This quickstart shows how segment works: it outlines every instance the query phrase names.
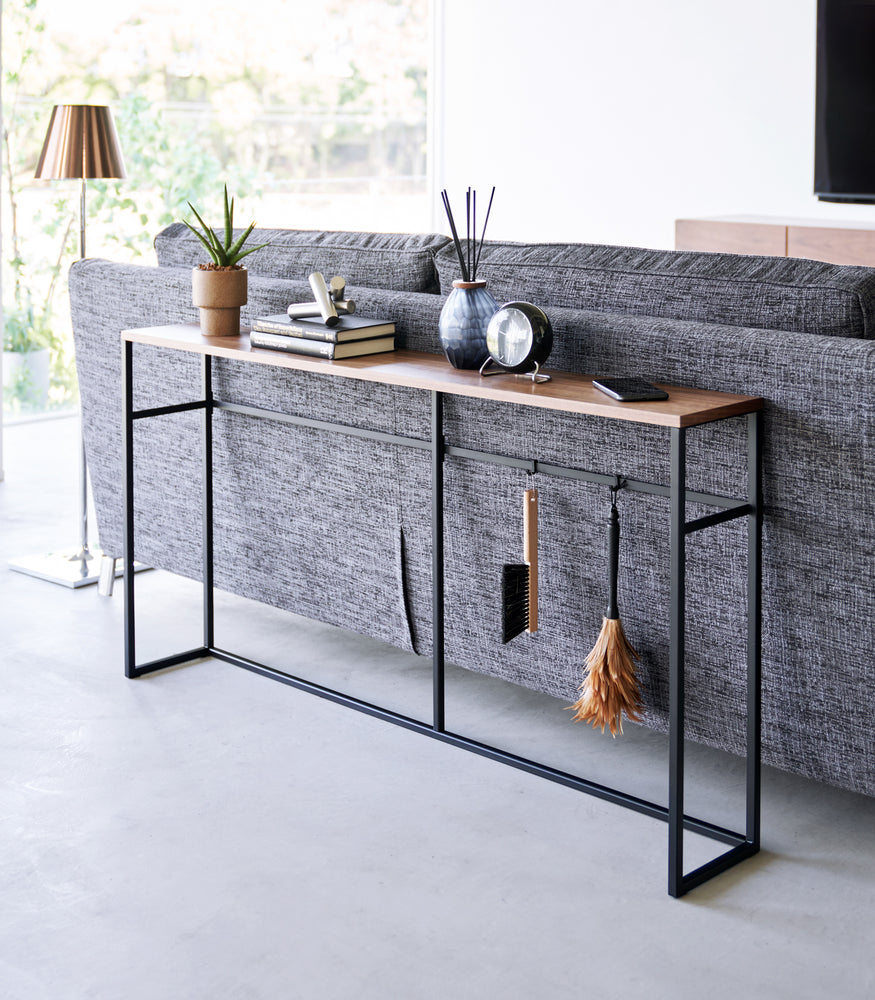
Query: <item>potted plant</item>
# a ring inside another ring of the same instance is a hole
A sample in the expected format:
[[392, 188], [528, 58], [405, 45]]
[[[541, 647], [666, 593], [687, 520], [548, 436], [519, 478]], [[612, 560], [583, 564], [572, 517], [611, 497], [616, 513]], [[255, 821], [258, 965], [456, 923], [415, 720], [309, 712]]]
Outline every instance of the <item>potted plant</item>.
[[44, 318], [37, 315], [32, 304], [28, 302], [26, 306], [4, 310], [3, 337], [3, 386], [9, 403], [17, 402], [21, 408], [40, 410], [45, 408], [47, 404], [50, 376], [50, 351], [53, 344], [53, 336]]
[[211, 259], [209, 263], [199, 265], [193, 269], [192, 278], [193, 305], [199, 307], [202, 332], [207, 336], [237, 336], [240, 332], [240, 307], [247, 302], [247, 270], [239, 264], [239, 260], [269, 244], [263, 244], [243, 250], [244, 245], [256, 226], [254, 221], [234, 240], [233, 221], [234, 200], [228, 197], [227, 184], [224, 189], [224, 230], [222, 237], [207, 225], [194, 207], [189, 205], [202, 229], [203, 234], [184, 219], [185, 224], [204, 246]]

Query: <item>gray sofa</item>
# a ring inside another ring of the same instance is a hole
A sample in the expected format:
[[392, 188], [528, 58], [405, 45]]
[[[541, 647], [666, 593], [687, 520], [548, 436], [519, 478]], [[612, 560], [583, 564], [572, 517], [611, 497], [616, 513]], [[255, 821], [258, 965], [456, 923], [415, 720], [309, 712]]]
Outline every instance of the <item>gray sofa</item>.
[[[499, 302], [523, 298], [546, 308], [556, 332], [549, 368], [595, 373], [637, 373], [656, 381], [757, 395], [766, 398], [763, 657], [765, 762], [859, 792], [875, 795], [875, 735], [873, 530], [875, 526], [875, 270], [797, 260], [595, 246], [491, 243], [483, 249], [479, 272]], [[218, 411], [215, 416], [216, 586], [371, 635], [422, 655], [430, 651], [429, 467], [426, 453]], [[450, 458], [446, 470], [447, 658], [452, 662], [554, 695], [558, 708], [575, 699], [582, 663], [598, 632], [606, 595], [602, 564], [607, 490], [584, 483], [541, 476], [541, 631], [501, 645], [500, 567], [519, 560], [521, 472]], [[202, 258], [193, 236], [176, 224], [157, 236], [158, 267], [85, 260], [72, 266], [70, 292], [86, 441], [101, 542], [106, 552], [121, 554], [120, 329], [198, 320], [191, 303], [190, 268]], [[312, 270], [344, 275], [361, 314], [394, 319], [401, 346], [437, 353], [437, 322], [443, 299], [458, 271], [452, 247], [444, 236], [262, 231], [255, 235], [272, 246], [249, 257], [250, 289], [243, 322], [310, 297], [307, 276]], [[744, 525], [733, 521], [688, 540], [688, 736], [738, 753], [743, 749], [746, 540]], [[668, 448], [664, 433], [654, 428], [448, 396], [444, 413], [448, 443], [652, 481], [668, 482]], [[196, 579], [200, 571], [200, 520], [190, 484], [199, 482], [198, 415], [186, 413], [137, 422], [137, 558]], [[213, 388], [220, 398], [425, 438], [429, 435], [429, 402], [424, 392], [217, 360]], [[630, 638], [640, 653], [647, 726], [667, 725], [667, 500], [632, 493], [621, 495], [620, 605]], [[688, 436], [688, 488], [740, 496], [744, 490], [744, 418], [696, 428]], [[136, 406], [157, 406], [195, 398], [201, 384], [197, 359], [137, 344], [135, 348]]]

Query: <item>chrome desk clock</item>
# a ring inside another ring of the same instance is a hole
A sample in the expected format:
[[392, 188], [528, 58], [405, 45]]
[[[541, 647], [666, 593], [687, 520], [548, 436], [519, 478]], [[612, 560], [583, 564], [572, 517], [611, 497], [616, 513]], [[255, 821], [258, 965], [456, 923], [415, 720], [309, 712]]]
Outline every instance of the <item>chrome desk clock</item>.
[[487, 327], [486, 340], [490, 355], [480, 368], [480, 375], [485, 376], [508, 373], [530, 378], [535, 382], [547, 382], [551, 376], [540, 373], [540, 369], [549, 356], [553, 343], [553, 334], [550, 320], [540, 308], [530, 303], [513, 301], [502, 305], [492, 317]]

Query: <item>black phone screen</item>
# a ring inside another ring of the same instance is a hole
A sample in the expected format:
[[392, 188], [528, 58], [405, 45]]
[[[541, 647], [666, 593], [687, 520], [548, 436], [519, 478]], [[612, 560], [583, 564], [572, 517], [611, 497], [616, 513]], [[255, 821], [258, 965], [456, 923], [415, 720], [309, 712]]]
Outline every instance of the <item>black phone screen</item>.
[[615, 399], [626, 401], [664, 400], [669, 398], [668, 393], [648, 382], [636, 377], [607, 377], [592, 380], [593, 386]]

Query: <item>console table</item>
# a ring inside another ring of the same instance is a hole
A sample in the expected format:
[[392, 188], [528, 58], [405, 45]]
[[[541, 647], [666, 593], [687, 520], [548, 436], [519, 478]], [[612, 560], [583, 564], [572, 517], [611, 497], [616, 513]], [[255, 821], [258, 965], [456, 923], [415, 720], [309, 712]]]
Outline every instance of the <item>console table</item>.
[[[535, 384], [510, 375], [482, 379], [477, 372], [452, 369], [441, 356], [402, 350], [333, 362], [250, 347], [246, 332], [235, 338], [206, 338], [196, 326], [176, 325], [123, 331], [124, 447], [124, 591], [125, 673], [130, 679], [203, 657], [213, 657], [393, 723], [668, 822], [668, 893], [676, 897], [758, 852], [760, 835], [761, 535], [762, 398], [668, 386], [667, 401], [621, 403], [593, 388], [589, 376], [556, 371], [551, 382]], [[444, 517], [443, 466], [446, 456], [502, 464], [541, 474], [581, 480], [669, 498], [670, 569], [669, 736], [669, 791], [667, 807], [448, 731], [444, 722]], [[431, 455], [432, 518], [433, 712], [429, 723], [383, 708], [215, 646], [213, 609], [212, 416], [217, 409], [429, 451]], [[690, 534], [739, 517], [746, 519], [748, 544], [745, 831], [738, 833], [684, 813], [684, 711], [685, 538]], [[203, 645], [143, 664], [136, 663], [134, 545], [134, 423], [140, 419], [193, 410], [203, 410]], [[670, 454], [670, 483], [641, 482], [606, 472], [549, 465], [529, 456], [504, 456], [445, 444], [443, 432], [443, 400], [446, 393], [580, 414], [665, 427]], [[293, 380], [295, 370], [415, 388], [431, 394], [431, 432], [429, 441], [227, 402], [213, 396], [211, 359], [216, 357], [286, 369]], [[735, 498], [686, 490], [686, 433], [697, 425], [745, 414], [747, 439], [747, 497]], [[179, 404], [134, 410], [133, 403], [135, 343], [202, 355], [202, 393], [199, 399]], [[728, 845], [727, 850], [688, 874], [683, 871], [685, 829]], [[716, 512], [688, 521], [684, 510], [687, 501], [713, 506]]]

